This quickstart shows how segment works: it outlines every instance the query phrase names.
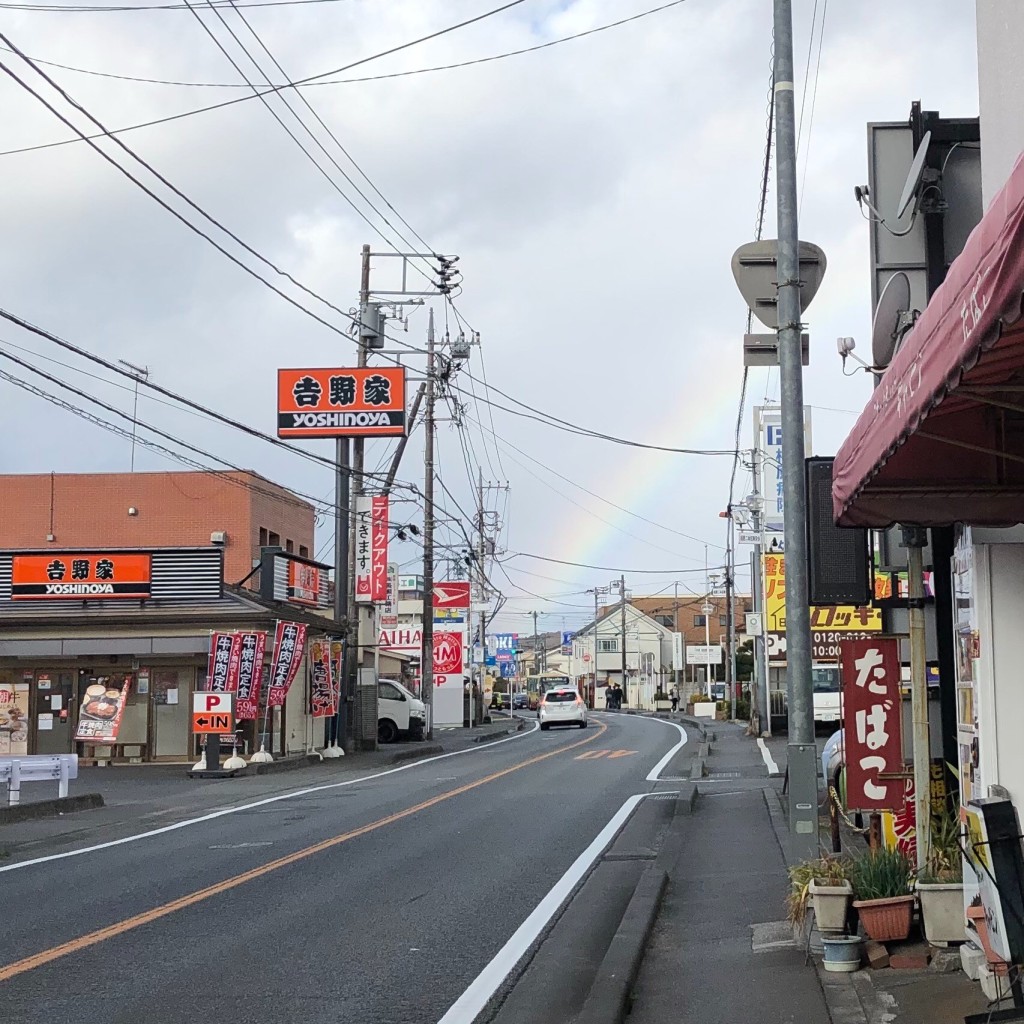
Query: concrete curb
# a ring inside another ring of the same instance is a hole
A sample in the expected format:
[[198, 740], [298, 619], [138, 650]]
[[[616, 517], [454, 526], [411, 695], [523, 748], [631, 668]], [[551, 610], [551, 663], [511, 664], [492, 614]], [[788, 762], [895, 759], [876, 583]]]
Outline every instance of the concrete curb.
[[445, 753], [445, 749], [440, 743], [429, 743], [419, 745], [409, 749], [399, 751], [392, 755], [390, 759], [391, 763], [396, 764], [422, 757]]
[[699, 787], [695, 783], [690, 785], [682, 787], [677, 798], [676, 810], [676, 814], [686, 816], [694, 814], [697, 808], [700, 795]]
[[689, 777], [690, 781], [696, 781], [704, 778], [706, 770], [706, 762], [704, 758], [699, 757], [695, 757], [691, 763], [690, 773]]
[[59, 816], [63, 814], [102, 807], [105, 801], [100, 793], [90, 793], [17, 805], [12, 807], [0, 808], [0, 825]]
[[287, 758], [270, 762], [251, 764], [246, 769], [240, 770], [239, 774], [258, 776], [268, 774], [272, 774], [310, 767], [321, 764], [324, 759], [318, 754], [308, 754], [297, 757]]
[[669, 877], [663, 868], [651, 864], [645, 871], [638, 882], [618, 928], [598, 969], [595, 982], [588, 995], [575, 1024], [622, 1024], [629, 1012], [632, 992], [652, 929], [656, 920]]

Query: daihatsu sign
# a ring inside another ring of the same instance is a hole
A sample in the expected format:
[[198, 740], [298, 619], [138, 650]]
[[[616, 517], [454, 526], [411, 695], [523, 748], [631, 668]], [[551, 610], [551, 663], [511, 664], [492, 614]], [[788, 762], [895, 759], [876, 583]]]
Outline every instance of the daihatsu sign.
[[411, 625], [380, 629], [378, 637], [378, 646], [382, 649], [420, 654], [422, 648], [422, 628], [418, 625]]

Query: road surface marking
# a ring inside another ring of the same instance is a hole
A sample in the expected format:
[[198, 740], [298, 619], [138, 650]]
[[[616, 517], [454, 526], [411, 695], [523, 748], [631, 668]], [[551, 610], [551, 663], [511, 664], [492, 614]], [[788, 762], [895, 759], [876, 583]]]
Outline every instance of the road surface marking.
[[609, 753], [609, 759], [621, 758], [627, 756], [635, 755], [639, 751], [631, 750], [616, 750]]
[[780, 774], [778, 765], [774, 760], [763, 738], [758, 737], [757, 743], [761, 751], [761, 754], [770, 775], [776, 775]]
[[650, 794], [638, 794], [628, 798], [592, 842], [578, 857], [516, 931], [440, 1020], [438, 1024], [472, 1024], [521, 959], [537, 940], [564, 902], [619, 832], [638, 804]]
[[589, 751], [577, 756], [575, 760], [589, 760], [602, 758], [607, 756], [608, 759], [619, 758], [636, 754], [639, 751], [631, 750], [606, 750]]
[[655, 782], [666, 781], [689, 781], [687, 780], [661, 780], [661, 773], [687, 742], [688, 737], [684, 728], [677, 723], [658, 718], [653, 719], [644, 717], [644, 720], [660, 722], [677, 730], [680, 734], [680, 741], [668, 751], [647, 776], [647, 781]]
[[450, 757], [489, 750], [495, 747], [530, 735], [540, 727], [537, 722], [529, 731], [518, 733], [505, 739], [487, 743], [480, 746], [428, 757], [377, 773], [334, 783], [330, 783], [287, 792], [248, 803], [219, 809], [200, 816], [114, 840], [77, 849], [21, 861], [0, 867], [0, 874], [41, 864], [96, 852], [150, 838], [209, 821], [228, 815], [251, 810], [282, 801], [325, 791], [359, 784], [375, 780]]
[[607, 727], [601, 724], [599, 732], [564, 747], [541, 754], [467, 784], [445, 792], [373, 822], [309, 846], [166, 903], [66, 942], [26, 957], [0, 968], [0, 983], [7, 980], [160, 919], [312, 856], [392, 824], [524, 768], [592, 742], [600, 737]]

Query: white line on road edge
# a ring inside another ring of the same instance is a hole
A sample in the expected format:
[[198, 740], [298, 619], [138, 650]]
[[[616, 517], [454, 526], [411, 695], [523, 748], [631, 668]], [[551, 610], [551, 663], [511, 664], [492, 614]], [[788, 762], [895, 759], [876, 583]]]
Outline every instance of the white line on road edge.
[[648, 721], [657, 721], [670, 726], [678, 730], [681, 737], [678, 743], [668, 751], [664, 757], [659, 761], [647, 776], [647, 781], [655, 782], [662, 781], [681, 781], [679, 780], [662, 780], [659, 775], [687, 742], [688, 738], [685, 729], [677, 723], [661, 719], [648, 719]]
[[41, 864], [96, 852], [154, 837], [226, 816], [294, 798], [371, 781], [454, 756], [488, 750], [505, 743], [530, 735], [538, 729], [540, 723], [534, 723], [532, 729], [506, 738], [475, 747], [433, 756], [373, 774], [339, 782], [326, 784], [288, 792], [245, 804], [225, 808], [200, 816], [144, 832], [91, 846], [35, 858], [0, 867], [0, 874]]
[[439, 1021], [439, 1024], [472, 1024], [520, 960], [527, 952], [574, 889], [618, 833], [639, 803], [651, 794], [638, 794], [628, 798], [612, 818], [584, 851], [579, 856], [511, 937]]
[[776, 775], [780, 774], [778, 765], [774, 760], [763, 738], [759, 737], [757, 741], [759, 747], [764, 761], [770, 775]]

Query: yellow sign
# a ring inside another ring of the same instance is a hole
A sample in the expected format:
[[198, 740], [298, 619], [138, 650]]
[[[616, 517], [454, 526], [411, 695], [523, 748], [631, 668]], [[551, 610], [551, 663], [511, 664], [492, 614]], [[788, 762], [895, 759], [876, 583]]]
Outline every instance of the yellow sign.
[[[810, 610], [811, 630], [842, 632], [878, 631], [882, 629], [881, 609], [865, 606], [838, 606], [812, 606]], [[786, 629], [785, 582], [784, 555], [766, 554], [763, 558], [765, 582], [765, 629], [771, 633], [783, 633]]]

